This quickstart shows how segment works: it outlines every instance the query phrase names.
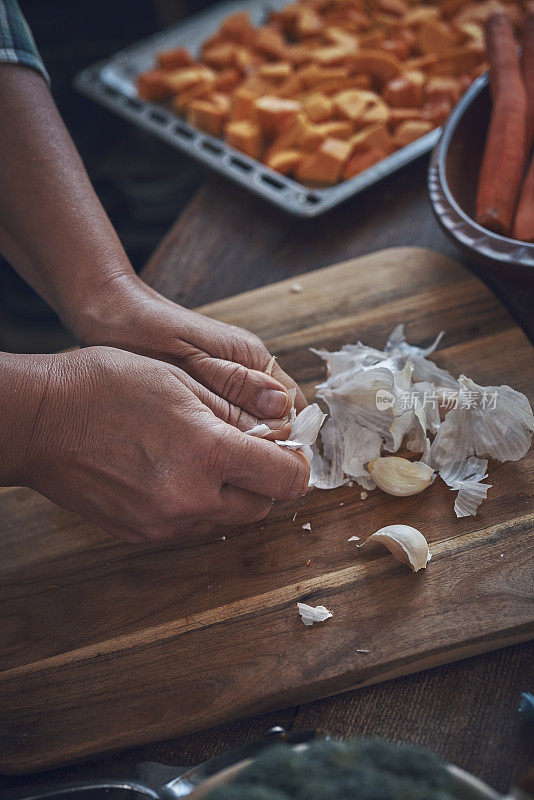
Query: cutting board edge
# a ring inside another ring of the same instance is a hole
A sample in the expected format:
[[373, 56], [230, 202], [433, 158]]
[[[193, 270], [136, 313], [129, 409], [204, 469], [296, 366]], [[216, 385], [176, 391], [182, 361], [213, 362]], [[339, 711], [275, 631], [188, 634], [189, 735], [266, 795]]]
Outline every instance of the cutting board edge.
[[[378, 255], [386, 254], [391, 255], [397, 252], [405, 255], [408, 250], [419, 256], [437, 256], [454, 269], [458, 269], [465, 273], [465, 280], [476, 282], [483, 291], [495, 297], [490, 288], [465, 266], [455, 259], [448, 255], [430, 248], [407, 245], [399, 245], [352, 257], [339, 262], [334, 262], [310, 271], [298, 274], [292, 277], [272, 282], [256, 288], [248, 290], [196, 307], [195, 311], [209, 315], [209, 310], [217, 306], [222, 306], [229, 301], [233, 301], [237, 298], [247, 298], [262, 294], [267, 289], [284, 288], [311, 278], [319, 278], [329, 270], [340, 270], [353, 263], [365, 264], [366, 260], [372, 260]], [[522, 330], [513, 318], [509, 315], [512, 323]], [[502, 305], [499, 300], [495, 298], [498, 303]], [[503, 305], [508, 314], [508, 309]]]
[[154, 737], [153, 733], [141, 738], [126, 736], [122, 743], [103, 749], [90, 747], [77, 751], [65, 759], [60, 761], [44, 758], [26, 757], [13, 753], [18, 763], [15, 767], [11, 761], [5, 761], [0, 753], [0, 774], [13, 776], [49, 770], [89, 760], [107, 754], [118, 753], [132, 748], [200, 732], [222, 724], [245, 719], [253, 715], [282, 712], [288, 708], [347, 693], [391, 680], [487, 653], [534, 639], [534, 620], [530, 623], [524, 623], [519, 626], [517, 632], [513, 630], [491, 641], [485, 639], [447, 651], [447, 658], [441, 658], [441, 651], [406, 663], [403, 668], [393, 668], [371, 678], [355, 683], [349, 683], [335, 691], [317, 691], [317, 684], [312, 684], [307, 687], [311, 691], [298, 695], [291, 690], [291, 695], [298, 698], [291, 701], [267, 699], [254, 710], [242, 710], [231, 716], [224, 714], [207, 719], [200, 726], [192, 725], [181, 728], [167, 727]]

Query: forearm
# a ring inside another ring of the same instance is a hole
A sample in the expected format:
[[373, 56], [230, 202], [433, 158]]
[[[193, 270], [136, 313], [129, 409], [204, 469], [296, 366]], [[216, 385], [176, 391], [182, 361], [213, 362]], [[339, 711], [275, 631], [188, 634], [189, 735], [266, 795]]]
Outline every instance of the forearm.
[[124, 278], [136, 280], [135, 274], [112, 226], [93, 189], [79, 156], [42, 78], [31, 70], [18, 66], [0, 65], [0, 187], [0, 228], [0, 247], [23, 277], [42, 294], [69, 327], [77, 333], [77, 322], [82, 310], [91, 305], [91, 298], [116, 281]]
[[0, 486], [27, 484], [34, 468], [35, 442], [39, 434], [39, 412], [54, 365], [53, 357], [44, 355], [25, 355], [0, 353], [0, 407], [2, 411], [0, 418]]

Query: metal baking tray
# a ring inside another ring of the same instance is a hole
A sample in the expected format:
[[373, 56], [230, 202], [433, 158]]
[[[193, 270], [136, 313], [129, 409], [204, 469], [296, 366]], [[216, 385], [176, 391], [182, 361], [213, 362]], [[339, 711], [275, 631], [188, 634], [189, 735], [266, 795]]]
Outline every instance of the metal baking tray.
[[225, 16], [239, 10], [247, 9], [254, 24], [263, 24], [271, 10], [286, 6], [287, 0], [233, 0], [218, 5], [125, 49], [108, 59], [84, 69], [75, 76], [74, 85], [81, 92], [145, 130], [150, 132], [223, 175], [288, 212], [301, 217], [313, 217], [333, 208], [345, 200], [358, 194], [431, 150], [439, 139], [441, 129], [436, 129], [394, 153], [355, 177], [328, 188], [310, 188], [273, 170], [228, 145], [221, 139], [213, 137], [193, 127], [167, 107], [140, 99], [137, 95], [135, 80], [137, 74], [154, 66], [155, 53], [159, 50], [180, 46], [188, 47], [193, 54], [198, 54], [203, 41], [214, 33]]

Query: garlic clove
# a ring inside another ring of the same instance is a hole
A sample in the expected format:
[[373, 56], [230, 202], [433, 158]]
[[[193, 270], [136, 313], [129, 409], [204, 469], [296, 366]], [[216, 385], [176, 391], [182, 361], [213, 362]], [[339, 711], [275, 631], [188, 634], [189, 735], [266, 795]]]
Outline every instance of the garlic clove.
[[370, 536], [358, 547], [362, 547], [371, 541], [376, 541], [382, 544], [400, 561], [410, 566], [414, 573], [426, 567], [427, 563], [431, 560], [431, 556], [426, 539], [420, 531], [408, 525], [397, 524], [381, 528]]
[[386, 493], [397, 496], [408, 496], [420, 493], [433, 482], [435, 475], [434, 470], [423, 462], [412, 462], [407, 459], [395, 456], [384, 456], [376, 459], [368, 464], [368, 469], [377, 485]]

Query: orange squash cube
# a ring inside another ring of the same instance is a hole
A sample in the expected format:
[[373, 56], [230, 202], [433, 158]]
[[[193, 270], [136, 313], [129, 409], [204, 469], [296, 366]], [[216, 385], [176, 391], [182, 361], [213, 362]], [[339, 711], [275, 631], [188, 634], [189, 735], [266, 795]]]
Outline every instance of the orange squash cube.
[[166, 70], [173, 70], [184, 66], [188, 66], [194, 64], [194, 59], [187, 48], [180, 47], [158, 52], [156, 56], [156, 60], [159, 67]]
[[258, 124], [250, 120], [238, 120], [229, 122], [226, 126], [225, 133], [225, 138], [229, 145], [234, 147], [254, 159], [259, 159], [262, 154], [264, 145], [261, 130]]
[[236, 48], [234, 43], [225, 41], [213, 45], [203, 51], [203, 61], [209, 66], [215, 69], [222, 69], [235, 66], [236, 56]]
[[420, 120], [403, 121], [396, 129], [394, 136], [394, 142], [399, 147], [405, 146], [418, 139], [432, 130], [434, 126], [430, 121]]
[[460, 79], [452, 76], [431, 76], [425, 85], [424, 94], [426, 100], [430, 102], [438, 102], [443, 100], [448, 101], [453, 105], [458, 101], [462, 93], [462, 85]]
[[331, 119], [334, 108], [332, 100], [322, 93], [314, 92], [303, 100], [303, 105], [310, 119], [314, 122], [322, 122]]
[[285, 150], [276, 151], [265, 157], [265, 163], [272, 169], [285, 175], [290, 174], [298, 165], [304, 156], [303, 152], [296, 149], [291, 149]]
[[140, 97], [151, 102], [155, 102], [168, 99], [173, 93], [168, 84], [167, 80], [169, 72], [161, 69], [153, 69], [139, 74], [136, 79], [136, 83], [137, 91]]
[[230, 91], [234, 89], [241, 80], [241, 75], [237, 69], [232, 68], [222, 70], [216, 74], [214, 81], [214, 89], [221, 91]]
[[347, 180], [364, 171], [380, 161], [386, 156], [386, 153], [375, 147], [370, 147], [353, 154], [344, 168], [342, 178]]
[[436, 19], [429, 19], [422, 24], [416, 35], [418, 47], [422, 54], [433, 53], [441, 53], [455, 46], [458, 42], [459, 38], [457, 33], [448, 24]]
[[293, 71], [292, 66], [287, 62], [280, 61], [275, 63], [268, 63], [260, 65], [258, 69], [258, 74], [266, 80], [279, 82], [289, 78]]
[[295, 175], [298, 180], [307, 183], [319, 185], [331, 185], [336, 183], [341, 176], [345, 164], [348, 160], [352, 150], [352, 146], [350, 142], [328, 137], [322, 144], [316, 152], [304, 157], [295, 169]]
[[315, 125], [314, 130], [318, 133], [325, 139], [331, 137], [344, 140], [350, 138], [354, 132], [354, 125], [348, 120], [331, 120], [331, 121]]
[[425, 82], [425, 75], [420, 71], [411, 70], [413, 71], [407, 71], [389, 80], [384, 86], [382, 91], [382, 95], [387, 104], [392, 107], [404, 107], [412, 108], [421, 106], [423, 101], [423, 89]]
[[395, 150], [395, 145], [387, 125], [383, 123], [376, 123], [365, 127], [352, 136], [351, 140], [353, 147], [353, 153], [368, 149], [372, 147], [380, 151], [385, 154], [389, 154]]
[[248, 89], [240, 86], [233, 94], [232, 100], [231, 113], [230, 115], [232, 120], [245, 120], [243, 119], [255, 120], [257, 115], [254, 105], [258, 95]]
[[401, 62], [392, 54], [379, 50], [368, 49], [347, 58], [347, 63], [350, 67], [351, 73], [366, 73], [371, 75], [381, 84], [400, 74], [402, 70]]
[[276, 59], [280, 59], [284, 57], [285, 41], [280, 31], [274, 27], [270, 26], [265, 26], [256, 29], [251, 44], [257, 51], [268, 57]]
[[301, 103], [297, 101], [278, 97], [274, 95], [265, 95], [255, 100], [254, 106], [261, 129], [268, 136], [272, 136], [279, 132], [285, 123], [291, 119], [295, 119], [302, 108]]
[[229, 110], [229, 101], [225, 103], [207, 99], [197, 99], [188, 104], [186, 118], [190, 124], [211, 135], [217, 137], [222, 135], [225, 122], [227, 118]]
[[254, 28], [251, 22], [249, 13], [245, 11], [240, 11], [227, 16], [220, 25], [218, 33], [223, 38], [242, 43], [246, 43], [251, 42], [254, 36]]
[[171, 93], [179, 93], [188, 89], [192, 86], [204, 80], [209, 81], [213, 84], [215, 77], [215, 72], [205, 65], [202, 64], [180, 69], [167, 74], [167, 84]]

